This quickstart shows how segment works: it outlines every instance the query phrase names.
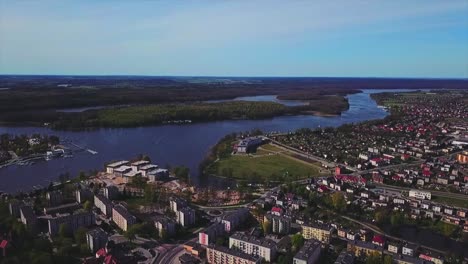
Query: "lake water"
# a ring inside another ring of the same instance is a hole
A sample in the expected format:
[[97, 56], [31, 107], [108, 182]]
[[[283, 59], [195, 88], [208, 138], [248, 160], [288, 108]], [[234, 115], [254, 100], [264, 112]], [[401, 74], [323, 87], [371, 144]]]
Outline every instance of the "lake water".
[[[139, 154], [148, 154], [152, 159], [153, 163], [163, 166], [170, 165], [184, 165], [190, 168], [193, 183], [197, 185], [204, 184], [216, 185], [221, 183], [216, 179], [201, 179], [198, 175], [198, 166], [205, 156], [210, 147], [216, 144], [224, 135], [234, 132], [250, 131], [258, 128], [265, 132], [278, 131], [284, 132], [293, 131], [304, 127], [313, 128], [330, 126], [335, 127], [347, 123], [351, 123], [384, 118], [388, 113], [377, 105], [370, 97], [371, 93], [382, 92], [378, 90], [363, 90], [363, 93], [354, 94], [348, 96], [350, 108], [340, 116], [332, 117], [323, 117], [306, 115], [277, 117], [263, 120], [243, 120], [214, 122], [178, 125], [170, 125], [130, 128], [100, 129], [99, 130], [74, 132], [70, 131], [54, 131], [48, 128], [40, 127], [0, 127], [0, 133], [21, 134], [30, 134], [37, 133], [58, 135], [62, 140], [70, 140], [79, 145], [97, 151], [96, 155], [86, 152], [75, 153], [73, 158], [63, 158], [37, 162], [29, 166], [10, 166], [0, 169], [0, 191], [13, 192], [31, 190], [34, 185], [48, 186], [49, 182], [57, 180], [60, 174], [69, 172], [71, 176], [76, 176], [81, 171], [88, 171], [94, 169], [103, 169], [104, 163], [112, 160], [129, 159]], [[265, 98], [276, 99], [276, 97], [249, 97], [250, 101], [255, 99], [266, 100]], [[397, 92], [410, 90], [390, 90]]]

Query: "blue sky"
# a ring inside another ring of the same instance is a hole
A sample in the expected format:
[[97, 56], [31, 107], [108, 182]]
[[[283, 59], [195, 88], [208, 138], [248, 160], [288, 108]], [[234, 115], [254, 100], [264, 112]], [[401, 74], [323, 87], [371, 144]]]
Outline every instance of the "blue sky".
[[303, 1], [263, 1], [259, 0], [239, 1], [127, 1], [113, 0], [47, 1], [14, 1], [0, 0], [0, 74], [97, 74], [211, 76], [279, 76], [392, 77], [468, 78], [468, 0], [433, 1], [429, 0], [380, 0], [333, 1], [325, 0]]

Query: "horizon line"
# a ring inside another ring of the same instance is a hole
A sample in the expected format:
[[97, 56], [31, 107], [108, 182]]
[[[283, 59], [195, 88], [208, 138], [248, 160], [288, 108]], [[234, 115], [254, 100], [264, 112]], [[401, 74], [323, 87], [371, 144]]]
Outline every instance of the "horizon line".
[[439, 80], [459, 80], [468, 81], [468, 77], [386, 77], [364, 76], [359, 77], [353, 76], [298, 76], [252, 76], [230, 75], [166, 75], [155, 75], [133, 74], [22, 74], [0, 73], [0, 76], [43, 76], [64, 77], [68, 76], [73, 77], [147, 77], [170, 78], [292, 78], [305, 78], [342, 79], [409, 79], [407, 80], [416, 79]]

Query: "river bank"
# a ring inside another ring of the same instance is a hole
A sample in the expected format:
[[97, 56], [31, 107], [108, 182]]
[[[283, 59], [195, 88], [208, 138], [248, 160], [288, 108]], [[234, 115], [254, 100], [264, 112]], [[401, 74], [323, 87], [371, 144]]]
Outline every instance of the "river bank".
[[85, 151], [76, 153], [73, 159], [56, 159], [46, 162], [38, 162], [30, 166], [11, 166], [0, 169], [0, 191], [9, 192], [28, 191], [35, 185], [47, 186], [50, 182], [55, 181], [62, 175], [68, 173], [72, 176], [78, 175], [80, 171], [89, 171], [102, 168], [103, 164], [110, 160], [118, 160], [144, 153], [152, 157], [157, 164], [184, 165], [190, 169], [191, 181], [198, 186], [212, 186], [219, 189], [236, 183], [212, 177], [201, 177], [199, 170], [200, 163], [206, 155], [210, 147], [215, 145], [221, 138], [233, 132], [243, 132], [259, 129], [265, 132], [285, 132], [294, 131], [300, 128], [335, 127], [340, 125], [384, 118], [389, 114], [378, 106], [368, 95], [379, 92], [379, 90], [365, 90], [361, 93], [353, 94], [348, 96], [349, 108], [338, 117], [323, 117], [307, 115], [285, 116], [275, 117], [270, 119], [221, 121], [180, 125], [172, 124], [168, 125], [127, 128], [105, 128], [89, 131], [56, 131], [46, 127], [16, 127], [0, 126], [0, 133], [23, 134], [55, 134], [65, 141], [71, 141], [87, 149], [95, 150], [99, 154], [93, 155]]

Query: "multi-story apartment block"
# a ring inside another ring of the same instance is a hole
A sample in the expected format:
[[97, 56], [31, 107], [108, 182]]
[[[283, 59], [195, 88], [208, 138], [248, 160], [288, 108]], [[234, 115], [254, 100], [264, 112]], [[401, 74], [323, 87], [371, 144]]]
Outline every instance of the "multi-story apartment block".
[[187, 227], [193, 225], [195, 222], [196, 221], [195, 210], [189, 207], [185, 207], [176, 212], [176, 214], [178, 223], [182, 225], [183, 227]]
[[305, 239], [315, 239], [323, 243], [329, 244], [330, 240], [331, 233], [333, 229], [330, 225], [325, 224], [321, 224], [313, 223], [311, 224], [306, 224], [302, 225], [302, 234]]
[[199, 244], [207, 246], [216, 242], [216, 238], [224, 234], [224, 225], [221, 223], [215, 223], [199, 233]]
[[175, 223], [172, 219], [167, 218], [163, 217], [164, 218], [159, 218], [154, 221], [155, 227], [158, 231], [159, 235], [162, 239], [165, 233], [165, 236], [170, 237], [174, 235], [176, 230]]
[[314, 264], [318, 263], [318, 260], [320, 256], [321, 250], [321, 243], [316, 240], [312, 239], [307, 241], [306, 241], [302, 248], [297, 252], [293, 259], [293, 264]]
[[223, 217], [221, 221], [222, 222], [224, 226], [224, 230], [227, 232], [231, 232], [236, 230], [248, 217], [250, 213], [248, 209], [249, 208], [242, 208], [230, 213], [229, 213], [224, 216]]
[[86, 235], [87, 244], [90, 250], [94, 253], [98, 250], [105, 247], [107, 242], [108, 242], [108, 235], [104, 230], [100, 228], [96, 228], [87, 232]]
[[131, 215], [124, 206], [123, 206], [119, 204], [119, 205], [114, 206], [112, 210], [112, 221], [120, 228], [124, 231], [127, 231], [130, 226], [136, 223], [136, 219], [135, 216]]
[[48, 222], [49, 234], [52, 236], [56, 235], [59, 231], [60, 225], [65, 224], [67, 227], [69, 232], [73, 233], [80, 227], [86, 227], [95, 224], [95, 217], [93, 213], [89, 212], [82, 212], [74, 214], [64, 214], [62, 215], [58, 214], [57, 216], [47, 218]]
[[100, 208], [101, 213], [108, 217], [112, 216], [112, 211], [113, 205], [111, 201], [104, 196], [100, 194], [96, 194], [94, 197], [94, 204], [99, 210]]
[[357, 240], [353, 241], [349, 241], [348, 243], [347, 250], [354, 253], [356, 257], [357, 256], [368, 256], [372, 254], [375, 254], [382, 255], [383, 251], [383, 248], [370, 242], [360, 241], [361, 240]]
[[170, 197], [170, 207], [171, 211], [176, 213], [181, 209], [185, 207], [187, 207], [187, 202], [184, 200], [180, 198], [176, 197]]
[[275, 242], [269, 239], [257, 238], [256, 237], [243, 234], [244, 233], [237, 232], [232, 235], [229, 239], [229, 248], [238, 250], [250, 255], [257, 257], [262, 257], [265, 261], [270, 262], [276, 258], [277, 247]]
[[217, 246], [208, 246], [206, 253], [207, 263], [213, 264], [217, 264], [221, 263], [226, 264], [257, 264], [261, 263], [261, 257], [255, 257], [239, 251], [223, 247]]

